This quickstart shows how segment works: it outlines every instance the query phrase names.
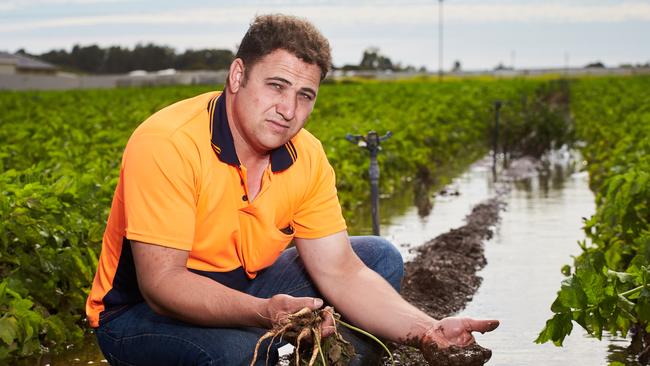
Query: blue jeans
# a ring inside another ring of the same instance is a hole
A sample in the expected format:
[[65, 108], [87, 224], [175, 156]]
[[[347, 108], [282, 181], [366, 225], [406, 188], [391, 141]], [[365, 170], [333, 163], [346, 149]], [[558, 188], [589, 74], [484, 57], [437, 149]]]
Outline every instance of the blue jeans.
[[[252, 359], [254, 349], [258, 339], [268, 330], [260, 328], [211, 328], [197, 326], [157, 314], [144, 302], [130, 308], [123, 313], [100, 326], [96, 331], [99, 346], [110, 364], [114, 365], [249, 365]], [[256, 297], [269, 298], [277, 294], [287, 294], [297, 297], [322, 297], [309, 277], [295, 247], [284, 251], [275, 263], [258, 275], [245, 292]], [[403, 264], [401, 255], [391, 243], [380, 237], [368, 236], [350, 237], [353, 250], [365, 264], [383, 277], [398, 291], [403, 274]], [[367, 360], [381, 356], [381, 349], [364, 336], [344, 331], [343, 336], [352, 342], [359, 355], [354, 364], [370, 364]], [[256, 365], [265, 365], [268, 357], [268, 366], [278, 363], [278, 348], [287, 343], [276, 340], [271, 346], [267, 356], [268, 342], [262, 343]]]

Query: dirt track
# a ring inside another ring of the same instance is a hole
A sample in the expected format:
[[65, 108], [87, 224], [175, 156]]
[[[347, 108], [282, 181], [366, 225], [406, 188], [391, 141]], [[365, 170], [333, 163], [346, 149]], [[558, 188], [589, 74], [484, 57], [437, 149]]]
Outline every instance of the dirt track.
[[[503, 205], [496, 197], [475, 206], [472, 211], [466, 218], [466, 224], [441, 235], [417, 248], [417, 258], [405, 264], [405, 276], [402, 283], [402, 294], [407, 300], [435, 318], [441, 318], [452, 315], [462, 309], [471, 299], [481, 283], [481, 278], [475, 273], [487, 264], [484, 254], [483, 244], [492, 237], [492, 227], [497, 224]], [[397, 365], [426, 365], [427, 363], [418, 350], [404, 346], [395, 346], [394, 353]]]

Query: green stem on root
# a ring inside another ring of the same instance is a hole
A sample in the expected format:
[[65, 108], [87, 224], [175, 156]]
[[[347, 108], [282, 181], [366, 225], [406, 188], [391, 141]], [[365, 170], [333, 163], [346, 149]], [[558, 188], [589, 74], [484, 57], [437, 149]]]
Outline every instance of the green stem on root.
[[352, 330], [356, 331], [369, 337], [379, 344], [388, 354], [391, 361], [391, 365], [395, 366], [395, 362], [392, 354], [389, 350], [385, 344], [376, 337], [370, 333], [360, 328], [354, 326], [339, 319], [335, 321]]
[[325, 366], [327, 366], [327, 363], [323, 354], [322, 349], [320, 342], [317, 345], [322, 364]]

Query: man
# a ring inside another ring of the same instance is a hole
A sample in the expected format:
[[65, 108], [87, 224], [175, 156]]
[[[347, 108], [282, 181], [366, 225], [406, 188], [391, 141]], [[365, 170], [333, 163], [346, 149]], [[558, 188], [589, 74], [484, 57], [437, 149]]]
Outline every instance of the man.
[[[175, 104], [157, 112], [136, 129], [127, 144], [105, 234], [98, 269], [87, 304], [88, 317], [97, 334], [99, 344], [110, 364], [139, 365], [191, 364], [234, 365], [250, 364], [257, 339], [269, 328], [285, 320], [288, 315], [306, 307], [317, 310], [326, 301], [351, 322], [382, 338], [415, 344], [466, 345], [473, 342], [471, 331], [489, 331], [499, 322], [449, 318], [438, 322], [404, 301], [397, 292], [404, 268], [400, 255], [391, 244], [377, 237], [348, 237], [336, 193], [334, 173], [318, 140], [302, 128], [313, 108], [320, 84], [331, 66], [329, 43], [309, 22], [285, 15], [257, 16], [243, 39], [235, 59], [231, 64], [225, 90], [201, 95]], [[269, 358], [271, 364], [277, 361], [277, 345], [273, 344]], [[332, 333], [331, 322], [322, 328], [325, 335]], [[268, 355], [259, 355], [258, 364], [264, 364]], [[293, 239], [295, 247], [284, 250]]]

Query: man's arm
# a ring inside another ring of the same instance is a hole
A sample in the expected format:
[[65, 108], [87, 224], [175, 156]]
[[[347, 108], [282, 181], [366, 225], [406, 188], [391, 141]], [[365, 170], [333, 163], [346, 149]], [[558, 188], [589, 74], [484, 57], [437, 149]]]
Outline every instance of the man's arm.
[[462, 346], [473, 342], [471, 331], [488, 331], [497, 327], [499, 321], [481, 321], [465, 318], [446, 318], [441, 321], [432, 318], [406, 301], [379, 275], [367, 267], [357, 256], [352, 249], [346, 232], [344, 231], [318, 239], [296, 239], [296, 246], [308, 272], [325, 298], [342, 314], [353, 323], [378, 336], [394, 341], [419, 346], [421, 341], [434, 342], [443, 347], [453, 344]]
[[316, 309], [322, 305], [322, 300], [313, 298], [298, 298], [287, 295], [277, 295], [269, 299], [257, 298], [230, 288], [208, 278], [189, 271], [186, 266], [189, 253], [185, 251], [142, 242], [132, 241], [132, 249], [140, 291], [148, 304], [157, 313], [198, 325], [215, 327], [250, 326], [268, 328], [286, 318], [287, 314], [293, 313], [305, 307]]

